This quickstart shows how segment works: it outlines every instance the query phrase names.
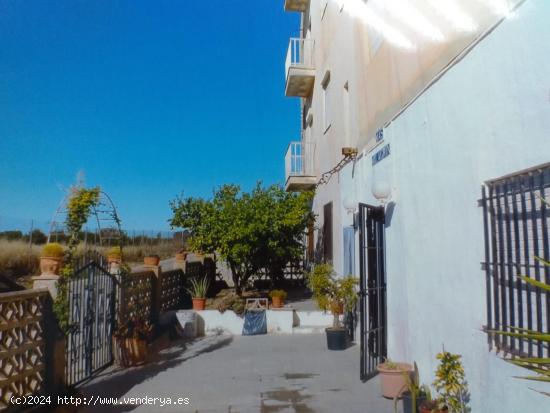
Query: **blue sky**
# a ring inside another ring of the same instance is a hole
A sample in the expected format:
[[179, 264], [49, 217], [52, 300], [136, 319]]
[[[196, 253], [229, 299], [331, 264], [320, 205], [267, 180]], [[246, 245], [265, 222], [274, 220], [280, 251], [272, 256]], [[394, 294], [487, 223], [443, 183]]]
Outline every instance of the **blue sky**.
[[169, 201], [183, 191], [185, 195], [210, 196], [213, 187], [226, 183], [237, 183], [247, 189], [260, 179], [267, 184], [284, 181], [284, 153], [289, 141], [299, 139], [299, 100], [284, 97], [284, 61], [288, 39], [299, 29], [299, 13], [284, 13], [282, 0], [147, 1], [88, 0], [40, 1], [0, 0], [0, 217], [46, 220], [51, 217], [63, 195], [58, 186], [70, 186], [79, 170], [84, 170], [87, 186], [99, 185], [114, 199], [126, 229], [168, 229], [166, 221], [170, 216]]

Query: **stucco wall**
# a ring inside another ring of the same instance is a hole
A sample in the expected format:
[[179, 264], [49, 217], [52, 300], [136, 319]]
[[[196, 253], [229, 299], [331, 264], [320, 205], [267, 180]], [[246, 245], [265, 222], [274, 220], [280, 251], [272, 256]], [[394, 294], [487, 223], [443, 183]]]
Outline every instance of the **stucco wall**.
[[389, 357], [418, 362], [423, 382], [431, 383], [436, 365], [435, 356], [442, 348], [462, 354], [471, 391], [472, 412], [549, 412], [549, 399], [532, 392], [529, 387], [544, 389], [545, 386], [512, 378], [527, 372], [504, 362], [488, 350], [486, 335], [480, 330], [486, 321], [485, 279], [479, 263], [484, 260], [482, 211], [477, 205], [483, 181], [547, 162], [550, 158], [550, 2], [543, 0], [528, 0], [511, 19], [506, 20], [386, 128], [384, 144], [391, 144], [391, 155], [372, 168], [371, 156], [376, 150], [358, 159], [352, 175], [352, 164], [341, 173], [339, 186], [342, 197], [354, 190], [359, 202], [378, 204], [371, 194], [372, 179], [386, 180], [392, 184], [393, 213], [387, 225], [386, 240]]

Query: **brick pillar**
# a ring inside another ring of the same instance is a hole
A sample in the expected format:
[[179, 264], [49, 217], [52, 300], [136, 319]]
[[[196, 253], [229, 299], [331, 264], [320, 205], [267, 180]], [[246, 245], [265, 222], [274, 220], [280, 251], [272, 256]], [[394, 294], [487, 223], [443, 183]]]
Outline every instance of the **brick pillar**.
[[47, 288], [53, 300], [57, 297], [57, 283], [60, 277], [59, 275], [49, 274], [43, 274], [43, 275], [31, 277], [33, 284], [33, 289], [38, 289]]
[[154, 265], [146, 265], [145, 268], [146, 271], [152, 271], [154, 274], [153, 280], [152, 303], [152, 321], [155, 325], [159, 318], [160, 314], [161, 292], [161, 285], [162, 269], [160, 265], [152, 266]]

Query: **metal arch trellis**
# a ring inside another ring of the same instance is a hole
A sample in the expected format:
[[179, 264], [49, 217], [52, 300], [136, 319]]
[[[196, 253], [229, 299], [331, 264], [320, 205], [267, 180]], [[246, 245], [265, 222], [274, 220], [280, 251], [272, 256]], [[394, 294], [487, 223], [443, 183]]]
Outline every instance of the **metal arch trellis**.
[[[95, 219], [96, 225], [96, 230], [99, 246], [121, 245], [123, 235], [121, 227], [121, 221], [118, 215], [116, 207], [110, 196], [105, 191], [100, 191], [100, 196], [99, 201], [96, 205], [92, 207], [92, 215], [88, 221]], [[60, 235], [66, 235], [66, 226], [67, 204], [70, 196], [70, 192], [64, 196], [59, 205], [50, 224], [50, 228], [48, 236], [48, 242], [57, 241]]]

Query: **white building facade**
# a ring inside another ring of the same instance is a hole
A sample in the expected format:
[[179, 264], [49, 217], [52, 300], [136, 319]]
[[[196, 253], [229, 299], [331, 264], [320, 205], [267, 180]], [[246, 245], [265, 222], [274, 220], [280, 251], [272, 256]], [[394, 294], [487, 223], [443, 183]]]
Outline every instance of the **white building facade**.
[[[359, 203], [383, 208], [385, 213], [383, 246], [385, 299], [383, 303], [384, 357], [418, 363], [423, 383], [431, 383], [437, 363], [434, 355], [444, 349], [462, 355], [471, 396], [471, 412], [549, 412], [550, 400], [529, 388], [550, 391], [547, 385], [515, 379], [529, 373], [502, 360], [495, 347], [514, 353], [548, 357], [548, 351], [518, 340], [497, 344], [482, 330], [500, 325], [518, 325], [548, 332], [549, 296], [516, 287], [516, 273], [532, 273], [544, 281], [550, 275], [534, 261], [534, 254], [549, 259], [548, 234], [549, 213], [540, 198], [550, 197], [550, 4], [545, 0], [482, 0], [444, 1], [418, 0], [386, 2], [379, 0], [285, 0], [286, 10], [302, 13], [301, 37], [291, 42], [286, 68], [286, 94], [302, 99], [302, 138], [290, 146], [286, 158], [287, 190], [316, 189], [312, 210], [317, 214], [316, 230], [310, 239], [312, 260], [331, 262], [338, 273], [368, 277], [369, 256], [360, 252]], [[342, 148], [357, 148], [357, 156], [343, 161]]]

